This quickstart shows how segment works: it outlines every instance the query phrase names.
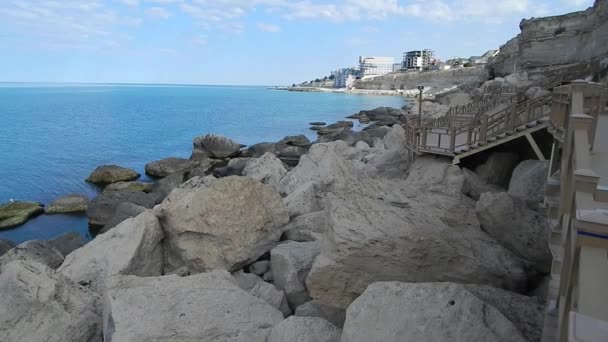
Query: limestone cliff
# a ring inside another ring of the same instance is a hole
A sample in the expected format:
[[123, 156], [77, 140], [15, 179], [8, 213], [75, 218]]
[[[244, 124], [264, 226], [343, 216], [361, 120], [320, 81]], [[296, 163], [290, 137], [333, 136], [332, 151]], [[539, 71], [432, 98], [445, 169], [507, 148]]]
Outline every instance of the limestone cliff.
[[419, 85], [424, 85], [431, 93], [435, 93], [445, 89], [464, 84], [469, 84], [477, 86], [487, 80], [487, 71], [482, 67], [472, 67], [470, 68], [463, 68], [426, 72], [393, 73], [382, 76], [360, 80], [355, 83], [355, 88], [360, 89], [387, 90], [395, 89], [396, 90], [404, 90], [415, 89]]
[[584, 11], [577, 12], [556, 16], [540, 18], [524, 19], [520, 24], [521, 33], [501, 47], [501, 53], [488, 64], [490, 72], [496, 76], [503, 76], [518, 71], [528, 71], [538, 69], [544, 69], [584, 62], [595, 62], [599, 59], [608, 55], [608, 6], [608, 0], [596, 0], [594, 6]]

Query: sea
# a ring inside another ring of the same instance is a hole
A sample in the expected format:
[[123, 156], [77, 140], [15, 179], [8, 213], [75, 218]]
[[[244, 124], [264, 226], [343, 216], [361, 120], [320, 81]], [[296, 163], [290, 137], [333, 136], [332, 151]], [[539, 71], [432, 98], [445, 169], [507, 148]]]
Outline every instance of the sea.
[[[192, 138], [207, 133], [217, 133], [231, 138], [245, 145], [266, 141], [275, 142], [287, 135], [306, 134], [313, 142], [317, 135], [309, 129], [309, 122], [317, 121], [334, 122], [359, 111], [383, 106], [402, 107], [406, 99], [395, 96], [378, 96], [332, 93], [291, 92], [252, 86], [113, 85], [87, 84], [42, 84], [0, 83], [0, 204], [10, 200], [37, 201], [46, 204], [65, 194], [80, 193], [93, 198], [101, 189], [84, 182], [91, 171], [101, 164], [114, 164], [135, 169], [143, 175], [145, 163], [168, 157], [189, 157], [192, 150]], [[52, 215], [41, 215], [16, 228], [0, 231], [0, 238], [12, 240], [17, 243], [34, 239], [50, 239], [68, 232], [77, 232], [90, 239], [86, 216]]]

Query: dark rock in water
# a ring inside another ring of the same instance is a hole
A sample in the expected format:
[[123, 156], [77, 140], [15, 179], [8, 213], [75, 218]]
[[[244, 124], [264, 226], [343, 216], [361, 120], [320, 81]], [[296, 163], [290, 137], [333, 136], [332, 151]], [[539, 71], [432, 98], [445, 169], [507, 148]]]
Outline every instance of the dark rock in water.
[[49, 215], [54, 214], [74, 214], [87, 212], [86, 211], [88, 204], [88, 199], [86, 195], [76, 194], [69, 194], [61, 197], [52, 202], [52, 203], [45, 207], [45, 214]]
[[353, 127], [354, 125], [355, 124], [351, 121], [339, 121], [335, 123], [327, 126], [326, 127], [326, 128], [331, 129], [341, 128], [348, 127]]
[[279, 140], [279, 144], [286, 144], [291, 146], [295, 146], [302, 147], [310, 145], [311, 142], [309, 140], [305, 135], [298, 135], [296, 136], [287, 136], [280, 141]]
[[171, 157], [149, 163], [145, 165], [145, 171], [147, 175], [160, 178], [165, 177], [171, 174], [182, 171], [186, 171], [196, 166], [196, 163], [192, 160], [181, 158]]
[[369, 144], [373, 143], [368, 133], [363, 131], [357, 132], [345, 128], [343, 129], [337, 130], [331, 133], [320, 135], [318, 142], [330, 142], [340, 140], [345, 141], [348, 145], [353, 146], [359, 141], [364, 141]]
[[319, 136], [333, 134], [337, 134], [341, 132], [344, 128], [345, 127], [337, 127], [331, 128], [328, 126], [326, 127], [322, 127], [321, 129], [317, 130], [317, 133]]
[[323, 126], [327, 124], [324, 122], [320, 122], [320, 121], [318, 122], [310, 122], [309, 124], [313, 126]]
[[136, 181], [132, 181], [130, 182], [118, 182], [107, 185], [104, 189], [104, 191], [130, 190], [135, 191], [149, 192], [152, 185], [152, 183]]
[[204, 157], [220, 158], [224, 158], [236, 155], [240, 151], [241, 145], [235, 141], [223, 136], [212, 134], [206, 134], [206, 135], [195, 138], [193, 142], [194, 148], [191, 159], [196, 160], [204, 159]]
[[83, 237], [79, 234], [75, 232], [70, 232], [62, 235], [56, 238], [49, 240], [48, 239], [48, 243], [61, 253], [65, 257], [73, 251], [87, 244]]
[[4, 230], [23, 224], [29, 219], [44, 212], [44, 208], [42, 204], [37, 202], [11, 202], [0, 205], [0, 230]]
[[279, 143], [263, 142], [261, 143], [255, 144], [249, 147], [246, 151], [248, 151], [244, 155], [248, 157], [257, 158], [263, 155], [268, 152], [278, 155], [281, 151], [290, 146], [284, 143]]
[[389, 128], [385, 126], [381, 126], [374, 124], [363, 129], [362, 131], [368, 134], [370, 138], [378, 138], [382, 139], [388, 133], [390, 129]]
[[126, 219], [137, 216], [146, 210], [148, 210], [144, 207], [128, 202], [119, 205], [116, 209], [113, 216], [103, 227], [97, 234], [102, 234], [108, 231], [116, 226]]
[[85, 181], [98, 185], [105, 185], [122, 181], [130, 181], [135, 180], [142, 175], [133, 170], [115, 165], [103, 165], [96, 168], [89, 176]]
[[309, 128], [311, 130], [318, 131], [322, 129], [324, 127], [320, 126], [313, 126]]
[[103, 226], [111, 219], [114, 214], [116, 209], [120, 204], [128, 202], [133, 203], [148, 208], [152, 208], [155, 204], [156, 195], [152, 194], [147, 194], [142, 192], [129, 190], [120, 190], [118, 191], [105, 191], [90, 202], [87, 211], [87, 215], [89, 219], [89, 224], [95, 226]]
[[7, 252], [11, 249], [15, 247], [15, 245], [12, 241], [4, 239], [0, 239], [0, 256], [4, 255]]
[[32, 240], [23, 243], [13, 248], [0, 257], [0, 271], [3, 266], [12, 261], [19, 260], [30, 262], [37, 262], [45, 265], [53, 269], [57, 269], [62, 263], [64, 259], [63, 255], [48, 242], [46, 241]]

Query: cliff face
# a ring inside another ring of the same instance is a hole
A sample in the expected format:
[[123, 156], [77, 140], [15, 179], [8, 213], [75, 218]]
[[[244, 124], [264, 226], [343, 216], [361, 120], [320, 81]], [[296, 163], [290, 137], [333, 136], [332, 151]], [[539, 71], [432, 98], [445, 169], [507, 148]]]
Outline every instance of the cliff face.
[[557, 16], [524, 20], [520, 24], [521, 34], [501, 47], [501, 52], [489, 65], [490, 70], [497, 76], [503, 76], [516, 71], [524, 71], [565, 65], [597, 59], [608, 55], [608, 0], [596, 0], [594, 6], [584, 11]]
[[471, 84], [477, 86], [481, 83], [487, 80], [487, 71], [482, 67], [474, 67], [470, 68], [463, 68], [429, 72], [396, 73], [357, 81], [353, 87], [360, 89], [389, 90], [393, 89], [397, 90], [401, 89], [405, 90], [414, 89], [419, 85], [423, 85], [433, 93], [455, 86], [463, 84]]

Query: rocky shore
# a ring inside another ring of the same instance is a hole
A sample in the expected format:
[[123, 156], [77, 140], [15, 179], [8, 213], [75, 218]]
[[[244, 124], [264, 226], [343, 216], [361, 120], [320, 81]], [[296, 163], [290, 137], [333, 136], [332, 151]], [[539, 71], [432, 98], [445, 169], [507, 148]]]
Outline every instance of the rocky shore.
[[[400, 108], [383, 107], [350, 115], [367, 126], [356, 132], [350, 119], [330, 124], [311, 123], [319, 138], [313, 143], [303, 135], [247, 146], [213, 133], [194, 138], [191, 158], [168, 158], [146, 164], [145, 172], [158, 180], [150, 184], [138, 182], [139, 173], [116, 165], [99, 166], [87, 180], [104, 188], [92, 201], [72, 194], [47, 206], [47, 213], [84, 211], [98, 236], [86, 244], [76, 233], [48, 241], [29, 241], [17, 246], [0, 240], [0, 341], [265, 341], [272, 342], [307, 341], [541, 341], [545, 276], [550, 271], [551, 257], [546, 243], [549, 232], [539, 211], [546, 162], [523, 159], [518, 153], [495, 152], [468, 168], [451, 165], [450, 160], [431, 156], [412, 157], [405, 147], [405, 124], [418, 116], [407, 106]], [[459, 102], [464, 94], [424, 102], [424, 118], [439, 116], [449, 108], [440, 101]], [[17, 216], [32, 215], [30, 208]], [[36, 213], [44, 209], [36, 203]]]

